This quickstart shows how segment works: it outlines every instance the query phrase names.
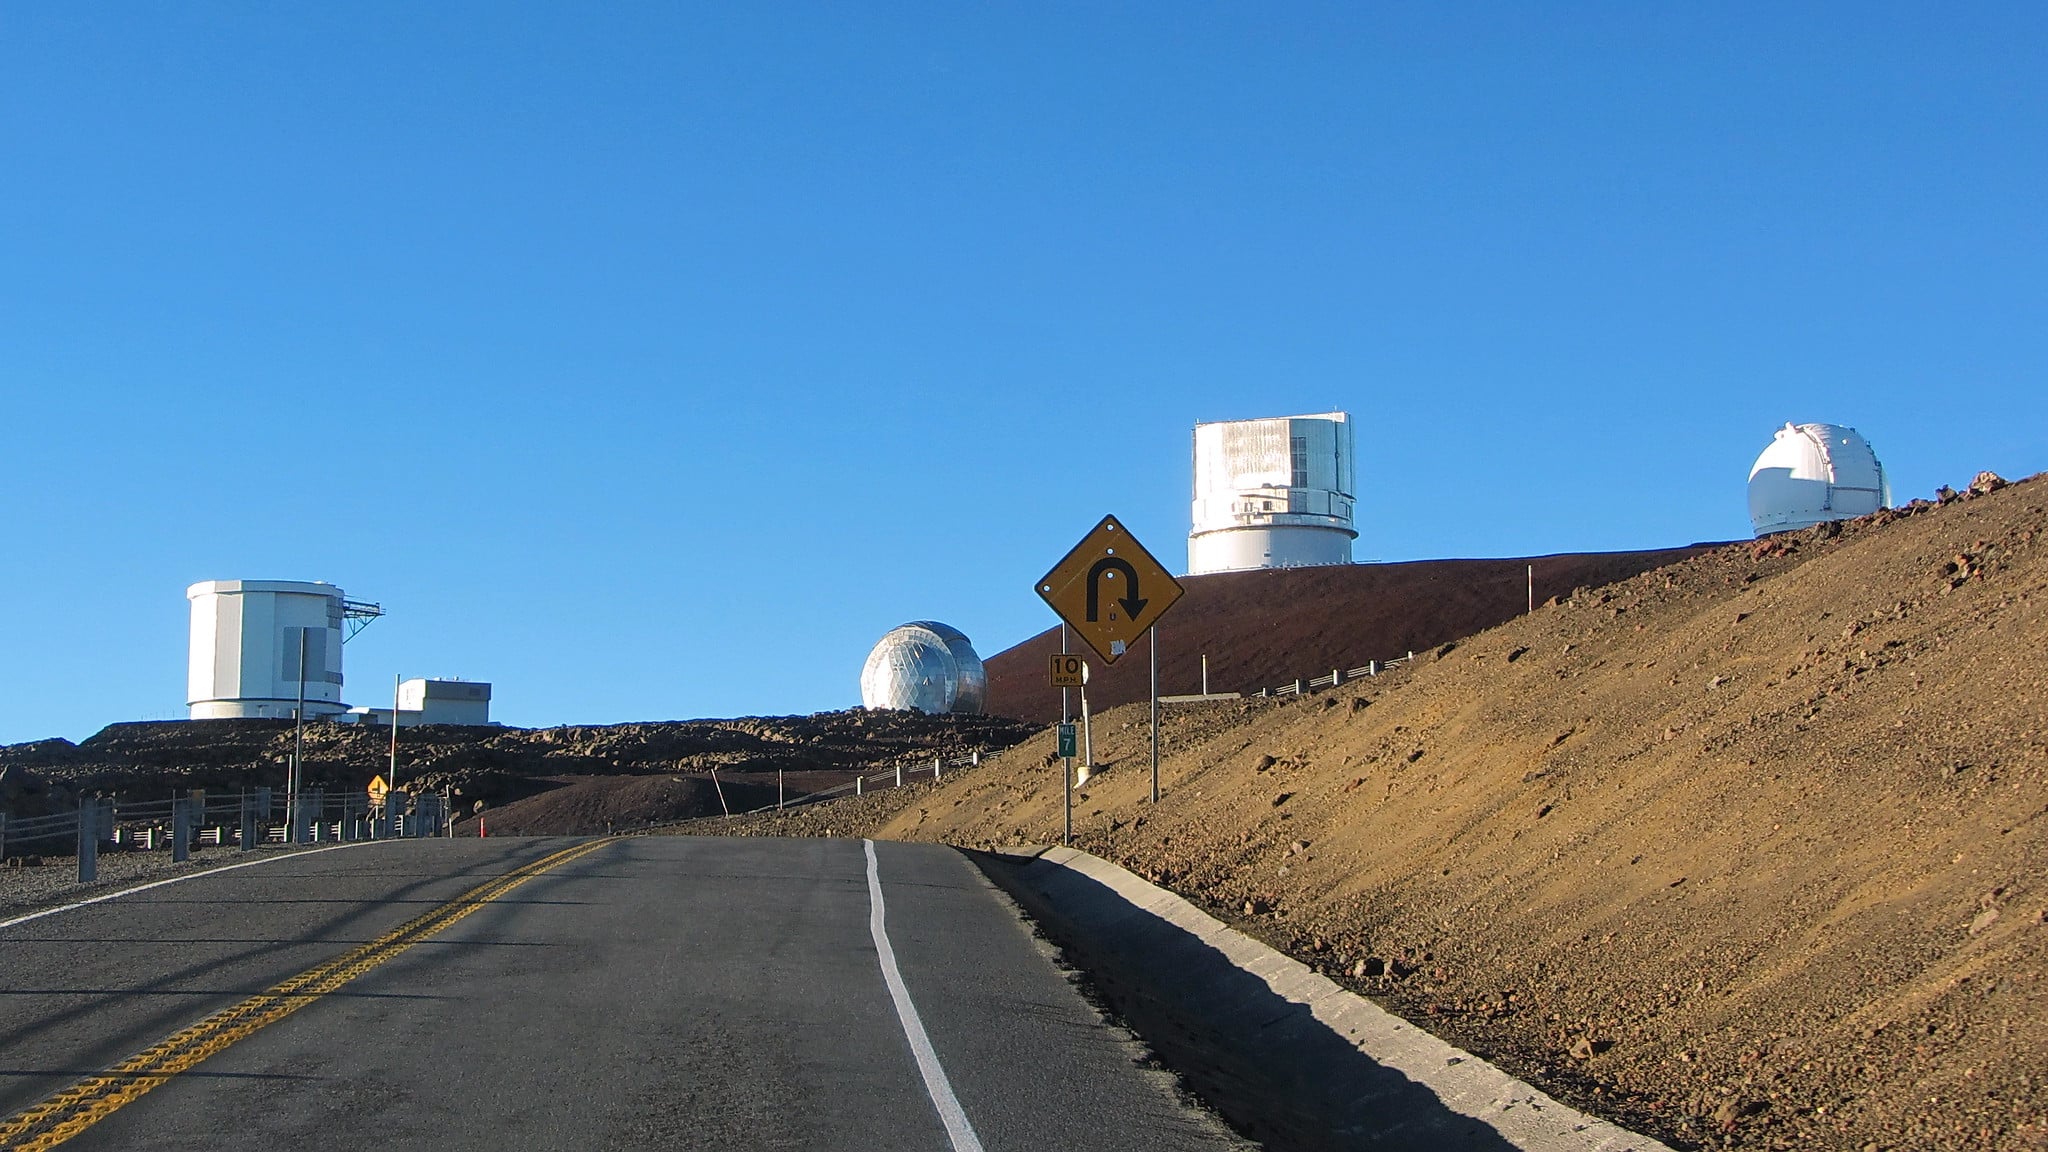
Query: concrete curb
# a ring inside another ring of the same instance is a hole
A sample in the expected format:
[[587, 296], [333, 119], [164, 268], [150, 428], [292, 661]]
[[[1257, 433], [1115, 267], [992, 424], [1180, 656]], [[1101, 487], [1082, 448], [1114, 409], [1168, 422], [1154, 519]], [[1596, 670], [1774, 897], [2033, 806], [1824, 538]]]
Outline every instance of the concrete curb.
[[[1055, 847], [1001, 852], [1014, 869], [1014, 881], [1027, 887], [1056, 916], [1067, 915], [1077, 931], [1105, 941], [1105, 954], [1115, 954], [1126, 979], [1141, 982], [1149, 966], [1155, 970], [1168, 958], [1146, 955], [1142, 938], [1161, 921], [1195, 938], [1262, 983], [1272, 996], [1306, 1009], [1316, 1023], [1375, 1064], [1433, 1093], [1447, 1111], [1478, 1121], [1509, 1146], [1529, 1152], [1672, 1152], [1668, 1145], [1575, 1110], [1496, 1067], [1433, 1036], [1279, 952], [1221, 923], [1175, 894], [1147, 882], [1111, 862], [1074, 849]], [[1086, 878], [1120, 898], [1121, 908], [1097, 898], [1086, 908], [1073, 907], [1078, 893], [1056, 891], [1061, 879], [1048, 869]], [[1240, 1011], [1238, 1005], [1206, 1004], [1219, 1018]]]

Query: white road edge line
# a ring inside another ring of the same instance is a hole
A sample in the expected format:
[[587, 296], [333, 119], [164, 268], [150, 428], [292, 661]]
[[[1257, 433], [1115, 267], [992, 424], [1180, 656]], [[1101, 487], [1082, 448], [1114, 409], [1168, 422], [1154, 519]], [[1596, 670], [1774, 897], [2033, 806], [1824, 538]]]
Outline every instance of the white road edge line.
[[163, 886], [284, 859], [294, 859], [330, 851], [391, 842], [387, 841], [362, 841], [271, 856], [196, 872], [187, 873], [24, 915], [0, 922], [0, 930], [45, 917], [116, 899]]
[[885, 908], [874, 841], [864, 840], [868, 886], [871, 904], [870, 927], [883, 975], [905, 1034], [911, 1046], [928, 1094], [946, 1129], [954, 1152], [984, 1152], [983, 1147], [965, 1114], [941, 1065], [903, 980], [885, 929]]

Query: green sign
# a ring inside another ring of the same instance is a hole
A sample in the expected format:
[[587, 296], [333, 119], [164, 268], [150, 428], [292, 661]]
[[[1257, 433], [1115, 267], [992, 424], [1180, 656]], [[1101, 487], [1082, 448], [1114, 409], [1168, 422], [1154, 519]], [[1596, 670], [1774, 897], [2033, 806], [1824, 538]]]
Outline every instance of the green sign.
[[1063, 758], [1073, 758], [1078, 755], [1076, 725], [1072, 723], [1062, 723], [1057, 726], [1058, 755]]

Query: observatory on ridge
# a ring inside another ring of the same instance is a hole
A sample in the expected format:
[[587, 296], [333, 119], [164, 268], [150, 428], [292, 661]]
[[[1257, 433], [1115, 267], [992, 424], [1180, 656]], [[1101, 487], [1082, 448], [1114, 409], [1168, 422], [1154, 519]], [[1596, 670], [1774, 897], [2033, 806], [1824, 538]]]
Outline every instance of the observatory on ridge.
[[191, 623], [188, 672], [188, 703], [191, 719], [247, 717], [291, 718], [303, 695], [306, 717], [337, 715], [347, 711], [342, 699], [344, 643], [383, 611], [376, 605], [347, 600], [340, 588], [321, 582], [237, 580], [196, 582], [187, 589]]
[[1188, 574], [1350, 563], [1355, 495], [1353, 432], [1347, 412], [1197, 424], [1194, 429], [1192, 527], [1189, 539]]
[[1823, 423], [1785, 424], [1753, 465], [1748, 482], [1748, 503], [1755, 536], [1807, 528], [1824, 521], [1848, 519], [1868, 515], [1890, 505], [1892, 496], [1883, 468], [1870, 444], [1853, 428]]
[[917, 621], [898, 626], [884, 635], [868, 656], [861, 674], [862, 704], [869, 710], [913, 710], [933, 714], [982, 714], [986, 701], [986, 676], [983, 664], [968, 638], [958, 630], [936, 621]]

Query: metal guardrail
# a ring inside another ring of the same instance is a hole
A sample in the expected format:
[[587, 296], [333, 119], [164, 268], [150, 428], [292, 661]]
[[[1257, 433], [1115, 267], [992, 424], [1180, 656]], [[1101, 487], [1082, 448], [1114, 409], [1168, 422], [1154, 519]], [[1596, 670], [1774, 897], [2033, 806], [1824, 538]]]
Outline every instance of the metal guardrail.
[[441, 794], [392, 792], [395, 801], [373, 809], [365, 793], [351, 791], [330, 796], [318, 789], [301, 791], [296, 800], [267, 787], [233, 796], [196, 796], [156, 801], [126, 801], [108, 798], [88, 798], [74, 811], [20, 819], [0, 810], [0, 860], [19, 848], [40, 847], [49, 852], [76, 852], [80, 883], [97, 881], [97, 857], [103, 845], [119, 849], [148, 851], [169, 848], [174, 862], [185, 861], [194, 845], [237, 846], [246, 851], [264, 843], [314, 843], [443, 835], [450, 828], [450, 810]]

